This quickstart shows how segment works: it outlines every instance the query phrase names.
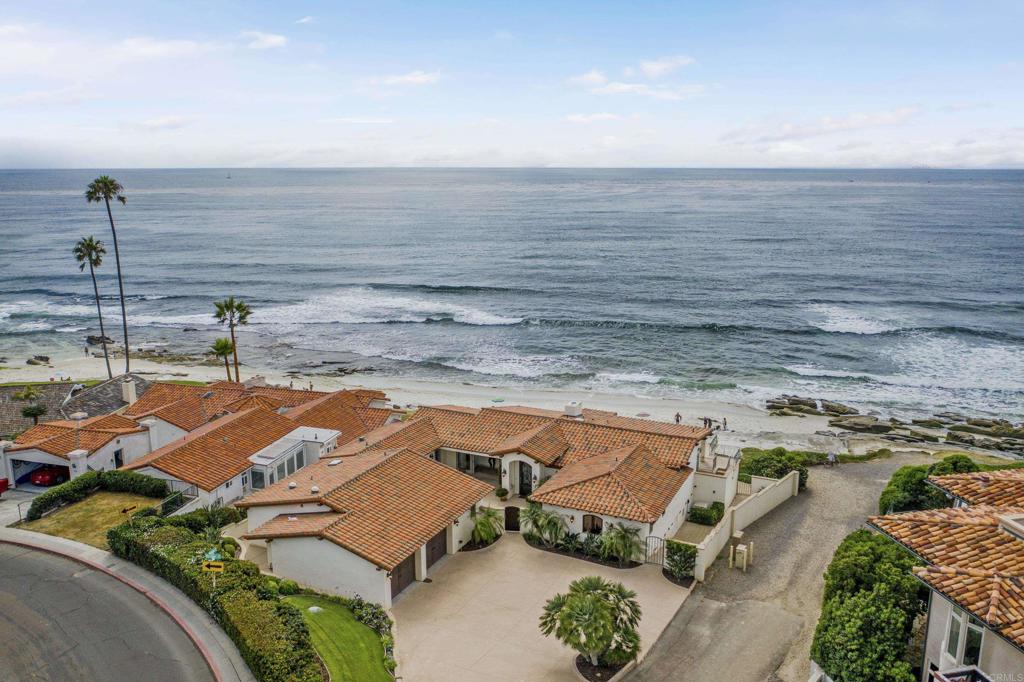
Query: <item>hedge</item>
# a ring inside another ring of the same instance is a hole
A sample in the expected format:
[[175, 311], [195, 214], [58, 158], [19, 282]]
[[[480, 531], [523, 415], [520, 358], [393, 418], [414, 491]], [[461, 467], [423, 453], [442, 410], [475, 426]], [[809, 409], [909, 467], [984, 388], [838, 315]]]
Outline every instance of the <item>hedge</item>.
[[672, 540], [666, 540], [666, 546], [665, 569], [675, 578], [680, 580], [694, 575], [697, 552], [697, 546]]
[[230, 521], [231, 514], [205, 509], [178, 517], [141, 516], [108, 531], [108, 543], [113, 553], [151, 571], [181, 590], [211, 615], [233, 641], [259, 682], [324, 682], [324, 676], [314, 651], [301, 611], [274, 598], [255, 563], [225, 558], [224, 572], [217, 574], [201, 571], [202, 557], [211, 545], [190, 528], [212, 520], [219, 525]]
[[723, 518], [725, 511], [724, 503], [716, 501], [709, 507], [695, 506], [691, 508], [688, 517], [689, 521], [700, 524], [710, 526], [714, 526]]
[[34, 498], [25, 519], [31, 521], [41, 518], [44, 513], [61, 506], [81, 501], [97, 489], [115, 492], [127, 492], [154, 498], [162, 498], [167, 496], [169, 491], [166, 481], [130, 471], [115, 470], [111, 471], [89, 471], [62, 484], [53, 487]]
[[808, 474], [807, 466], [821, 464], [826, 456], [822, 453], [818, 453], [802, 451], [788, 451], [784, 448], [779, 447], [769, 450], [763, 450], [755, 448], [744, 448], [740, 462], [739, 475], [740, 480], [749, 483], [754, 475], [768, 478], [781, 479], [791, 471], [795, 470], [799, 472], [799, 489], [803, 490], [807, 486]]
[[[394, 655], [394, 640], [392, 632], [393, 621], [389, 617], [383, 607], [375, 603], [369, 602], [358, 595], [352, 598], [335, 595], [319, 593], [308, 589], [302, 592], [316, 595], [321, 598], [340, 604], [352, 612], [356, 620], [370, 628], [380, 636], [384, 651], [384, 667], [389, 672], [394, 673], [397, 665]], [[291, 582], [287, 580], [281, 580], [281, 586]]]
[[926, 479], [930, 476], [972, 472], [980, 470], [979, 465], [965, 455], [954, 454], [930, 465], [909, 465], [901, 467], [895, 471], [880, 496], [878, 505], [879, 513], [884, 514], [905, 511], [948, 507], [951, 503], [945, 494], [927, 483]]

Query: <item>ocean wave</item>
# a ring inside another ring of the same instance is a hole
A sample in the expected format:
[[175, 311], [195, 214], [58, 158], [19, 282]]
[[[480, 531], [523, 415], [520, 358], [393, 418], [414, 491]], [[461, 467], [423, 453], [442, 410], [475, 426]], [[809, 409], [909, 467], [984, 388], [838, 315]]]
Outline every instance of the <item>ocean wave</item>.
[[390, 291], [407, 291], [425, 293], [458, 294], [465, 293], [498, 293], [527, 294], [540, 293], [535, 289], [516, 287], [491, 286], [483, 285], [460, 285], [426, 284], [384, 283], [368, 283], [362, 286], [375, 290]]
[[626, 383], [657, 384], [664, 378], [656, 374], [644, 371], [630, 373], [628, 372], [619, 373], [611, 372], [598, 372], [594, 377], [595, 382]]
[[879, 334], [901, 330], [907, 326], [906, 321], [894, 314], [885, 314], [880, 311], [871, 313], [867, 313], [845, 307], [828, 304], [813, 304], [806, 309], [812, 314], [812, 319], [807, 322], [813, 326], [827, 332], [869, 335]]
[[435, 299], [390, 294], [365, 287], [358, 287], [315, 297], [296, 303], [256, 310], [252, 317], [252, 324], [273, 325], [298, 325], [312, 323], [364, 324], [434, 322], [449, 320], [463, 324], [480, 326], [513, 325], [522, 322], [522, 318], [506, 316], [471, 307]]

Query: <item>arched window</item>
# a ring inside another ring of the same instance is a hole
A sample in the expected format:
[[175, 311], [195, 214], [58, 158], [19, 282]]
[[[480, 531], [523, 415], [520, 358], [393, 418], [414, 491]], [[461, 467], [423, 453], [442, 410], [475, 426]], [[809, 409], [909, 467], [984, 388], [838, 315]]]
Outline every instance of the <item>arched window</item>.
[[599, 516], [588, 514], [584, 514], [582, 520], [583, 528], [583, 532], [590, 533], [596, 535], [601, 534], [603, 527], [603, 519]]

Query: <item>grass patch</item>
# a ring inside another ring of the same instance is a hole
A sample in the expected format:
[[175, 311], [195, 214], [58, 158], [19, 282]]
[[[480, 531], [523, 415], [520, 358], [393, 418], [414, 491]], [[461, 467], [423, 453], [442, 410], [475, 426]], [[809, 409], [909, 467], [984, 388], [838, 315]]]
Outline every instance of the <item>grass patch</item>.
[[[352, 613], [342, 605], [320, 597], [311, 595], [296, 595], [283, 598], [287, 602], [300, 609], [306, 621], [315, 648], [330, 671], [332, 680], [358, 680], [362, 682], [393, 682], [393, 678], [385, 669], [383, 664], [384, 652], [380, 637], [371, 629], [357, 621]], [[324, 610], [315, 613], [308, 610], [309, 606], [318, 606]]]
[[99, 491], [81, 501], [60, 509], [43, 518], [21, 524], [19, 528], [65, 538], [94, 546], [104, 550], [108, 549], [106, 535], [108, 530], [125, 522], [129, 514], [123, 514], [120, 510], [135, 506], [135, 510], [155, 506], [160, 500], [130, 493]]

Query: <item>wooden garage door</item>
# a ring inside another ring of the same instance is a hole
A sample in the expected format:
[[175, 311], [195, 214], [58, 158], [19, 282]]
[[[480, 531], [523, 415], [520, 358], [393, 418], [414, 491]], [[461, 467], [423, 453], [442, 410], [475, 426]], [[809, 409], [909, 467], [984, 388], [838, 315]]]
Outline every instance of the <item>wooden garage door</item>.
[[394, 598], [414, 581], [415, 577], [415, 553], [408, 557], [396, 567], [392, 570], [391, 585], [391, 597]]
[[446, 554], [447, 546], [446, 538], [447, 534], [447, 529], [445, 528], [428, 541], [426, 550], [427, 556], [427, 567], [430, 567]]

